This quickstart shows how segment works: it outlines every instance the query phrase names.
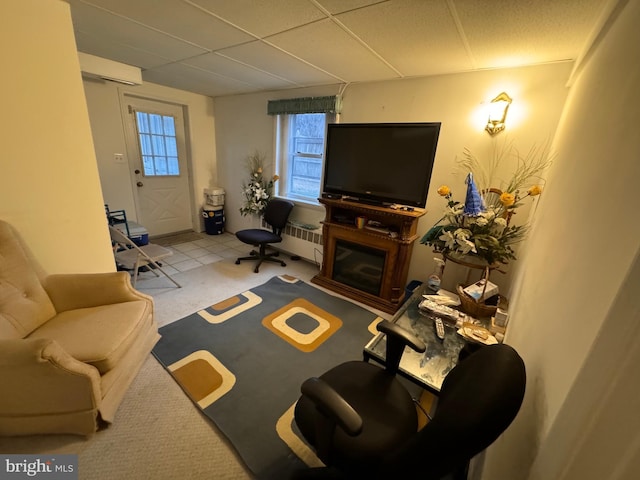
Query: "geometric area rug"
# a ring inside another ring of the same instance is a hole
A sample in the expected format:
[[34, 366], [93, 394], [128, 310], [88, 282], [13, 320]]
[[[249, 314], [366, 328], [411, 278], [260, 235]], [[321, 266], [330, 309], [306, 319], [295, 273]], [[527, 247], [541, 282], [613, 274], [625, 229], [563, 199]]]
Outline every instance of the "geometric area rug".
[[301, 436], [293, 419], [293, 409], [300, 394], [300, 386], [307, 378], [320, 375], [331, 367], [348, 360], [361, 360], [363, 347], [376, 333], [375, 325], [382, 319], [375, 314], [347, 300], [334, 296], [291, 276], [275, 276], [265, 283], [160, 328], [161, 338], [152, 352], [194, 403], [227, 437], [247, 466], [258, 479], [287, 479], [298, 469], [322, 465]]

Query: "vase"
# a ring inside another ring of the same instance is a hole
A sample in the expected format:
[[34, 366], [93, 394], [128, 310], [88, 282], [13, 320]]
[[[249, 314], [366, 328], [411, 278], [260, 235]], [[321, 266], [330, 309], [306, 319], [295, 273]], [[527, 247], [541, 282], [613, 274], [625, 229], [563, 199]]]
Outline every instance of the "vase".
[[262, 228], [262, 214], [252, 214], [251, 217], [251, 228], [254, 229], [258, 229]]

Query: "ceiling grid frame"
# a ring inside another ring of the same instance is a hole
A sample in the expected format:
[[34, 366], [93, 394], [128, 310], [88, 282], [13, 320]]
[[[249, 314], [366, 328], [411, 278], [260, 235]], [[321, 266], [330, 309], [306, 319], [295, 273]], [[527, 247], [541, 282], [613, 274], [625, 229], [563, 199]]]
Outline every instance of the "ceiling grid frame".
[[[144, 8], [153, 4], [148, 0], [129, 2], [122, 0], [65, 0], [70, 4], [78, 51], [141, 68], [143, 80], [213, 97], [218, 96], [324, 85], [357, 83], [542, 64], [576, 60], [584, 56], [604, 15], [625, 0], [564, 0], [560, 5], [554, 0], [521, 0], [515, 4], [506, 0], [308, 0], [234, 0], [233, 4], [220, 0], [166, 0], [146, 18]], [[498, 33], [505, 33], [513, 37], [500, 38]], [[206, 58], [214, 54], [220, 61]], [[496, 23], [499, 19], [513, 24]]]

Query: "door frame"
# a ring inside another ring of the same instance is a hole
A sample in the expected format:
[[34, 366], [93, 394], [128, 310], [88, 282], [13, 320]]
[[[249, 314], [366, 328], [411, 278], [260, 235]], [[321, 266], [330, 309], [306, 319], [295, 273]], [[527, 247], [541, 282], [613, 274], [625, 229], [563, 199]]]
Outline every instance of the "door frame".
[[188, 105], [170, 99], [152, 96], [147, 94], [142, 94], [119, 88], [118, 91], [120, 106], [121, 119], [124, 132], [125, 142], [125, 147], [127, 155], [128, 174], [132, 192], [132, 196], [135, 209], [136, 218], [141, 219], [140, 202], [138, 196], [138, 190], [136, 186], [137, 179], [133, 173], [134, 167], [131, 160], [140, 154], [138, 150], [138, 140], [129, 126], [132, 120], [129, 111], [129, 102], [133, 102], [137, 99], [178, 107], [182, 110], [186, 161], [186, 169], [189, 199], [191, 214], [191, 229], [196, 232], [199, 231], [199, 210], [195, 199], [193, 169], [190, 140], [189, 121], [188, 113], [189, 113]]

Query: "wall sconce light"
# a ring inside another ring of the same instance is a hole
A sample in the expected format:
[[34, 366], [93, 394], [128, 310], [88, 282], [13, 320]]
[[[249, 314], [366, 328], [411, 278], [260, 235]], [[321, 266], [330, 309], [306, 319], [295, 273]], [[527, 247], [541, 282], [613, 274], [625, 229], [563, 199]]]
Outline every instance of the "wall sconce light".
[[485, 129], [490, 135], [494, 135], [505, 129], [505, 124], [508, 108], [512, 101], [512, 99], [504, 92], [502, 92], [492, 100], [489, 105], [489, 112], [487, 124]]

